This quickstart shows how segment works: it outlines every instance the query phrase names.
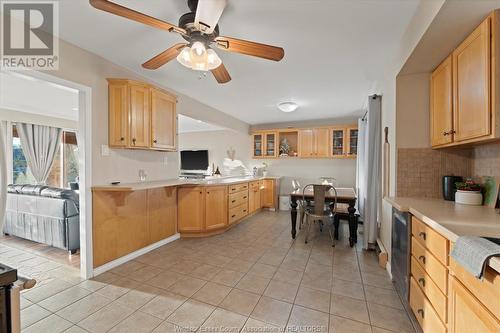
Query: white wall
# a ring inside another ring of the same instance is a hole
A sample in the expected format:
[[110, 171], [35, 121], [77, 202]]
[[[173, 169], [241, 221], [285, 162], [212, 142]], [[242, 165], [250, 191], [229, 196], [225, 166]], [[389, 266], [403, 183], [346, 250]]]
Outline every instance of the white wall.
[[15, 122], [20, 122], [29, 123], [48, 126], [59, 127], [59, 128], [77, 130], [78, 128], [78, 122], [76, 121], [47, 116], [43, 115], [7, 109], [0, 109], [0, 120]]

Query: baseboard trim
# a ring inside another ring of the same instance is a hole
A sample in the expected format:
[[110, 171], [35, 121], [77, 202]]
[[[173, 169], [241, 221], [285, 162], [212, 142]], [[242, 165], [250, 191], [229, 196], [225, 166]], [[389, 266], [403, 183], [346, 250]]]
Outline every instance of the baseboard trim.
[[160, 241], [138, 250], [127, 255], [119, 258], [100, 266], [93, 269], [93, 276], [96, 276], [125, 263], [147, 253], [162, 246], [172, 242], [180, 238], [180, 234], [178, 233], [174, 235]]

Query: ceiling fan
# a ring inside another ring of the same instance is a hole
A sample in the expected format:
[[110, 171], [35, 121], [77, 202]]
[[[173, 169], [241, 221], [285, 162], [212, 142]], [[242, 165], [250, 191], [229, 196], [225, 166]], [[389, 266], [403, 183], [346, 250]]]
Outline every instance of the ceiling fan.
[[210, 46], [214, 45], [223, 50], [257, 57], [275, 61], [280, 61], [284, 56], [283, 48], [219, 35], [219, 29], [218, 22], [227, 3], [227, 0], [188, 0], [188, 7], [192, 11], [181, 16], [177, 26], [117, 4], [107, 0], [89, 0], [90, 4], [97, 9], [101, 10], [160, 29], [180, 34], [187, 42], [176, 44], [142, 64], [145, 69], [157, 69], [175, 58], [183, 65], [194, 70], [211, 71], [218, 83], [228, 83], [231, 78], [220, 58]]

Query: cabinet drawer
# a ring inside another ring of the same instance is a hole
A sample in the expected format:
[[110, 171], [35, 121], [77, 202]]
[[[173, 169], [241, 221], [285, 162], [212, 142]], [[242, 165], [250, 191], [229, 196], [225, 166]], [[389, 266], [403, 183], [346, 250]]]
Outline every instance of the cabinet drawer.
[[243, 183], [239, 184], [231, 185], [229, 188], [229, 193], [234, 193], [242, 191], [248, 190], [249, 184], [250, 183]]
[[249, 183], [249, 188], [252, 189], [259, 189], [260, 187], [260, 181], [254, 181]]
[[440, 263], [432, 254], [430, 251], [423, 247], [415, 237], [412, 237], [412, 243], [411, 241], [412, 249], [411, 251], [413, 256], [417, 259], [417, 261], [444, 294], [447, 294], [447, 268]]
[[418, 321], [424, 333], [446, 333], [446, 328], [440, 320], [438, 316], [432, 307], [430, 303], [426, 298], [418, 286], [413, 276], [410, 281], [410, 306]]
[[247, 191], [242, 191], [235, 193], [230, 194], [229, 197], [229, 208], [231, 208], [242, 205], [243, 204], [248, 203], [248, 191], [246, 190]]
[[417, 259], [412, 256], [411, 259], [411, 274], [419, 286], [421, 290], [425, 295], [432, 305], [438, 315], [443, 322], [447, 322], [447, 299], [446, 297], [432, 280], [429, 276], [420, 266], [417, 262]]
[[229, 211], [229, 223], [231, 224], [238, 220], [239, 220], [247, 215], [248, 215], [248, 203], [247, 203], [231, 208]]
[[413, 216], [412, 219], [412, 235], [425, 247], [444, 265], [448, 265], [448, 243], [447, 239], [442, 236], [424, 223], [418, 219]]

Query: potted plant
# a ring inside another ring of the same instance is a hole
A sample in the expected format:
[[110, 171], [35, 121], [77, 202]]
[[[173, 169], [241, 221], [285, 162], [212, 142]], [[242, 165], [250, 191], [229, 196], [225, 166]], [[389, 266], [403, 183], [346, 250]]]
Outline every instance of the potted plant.
[[472, 179], [468, 179], [464, 182], [458, 182], [455, 184], [457, 188], [455, 199], [456, 203], [471, 205], [482, 205], [483, 200], [482, 189], [482, 185], [475, 183]]

